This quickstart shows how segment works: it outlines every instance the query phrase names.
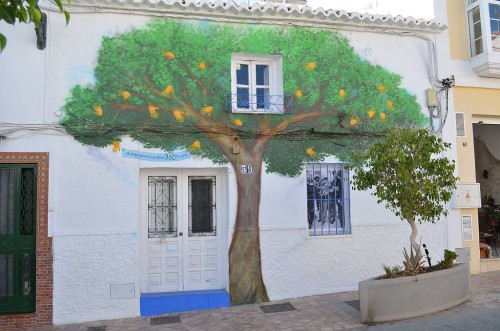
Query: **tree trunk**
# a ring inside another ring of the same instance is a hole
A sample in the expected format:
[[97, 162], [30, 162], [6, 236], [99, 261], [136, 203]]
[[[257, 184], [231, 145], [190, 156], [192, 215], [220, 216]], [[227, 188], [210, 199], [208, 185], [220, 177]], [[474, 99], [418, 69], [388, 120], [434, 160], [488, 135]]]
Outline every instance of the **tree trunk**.
[[417, 228], [414, 217], [408, 217], [406, 218], [411, 227], [412, 231], [410, 237], [410, 242], [416, 255], [417, 255], [417, 259], [420, 261], [423, 255], [422, 254], [420, 246], [416, 241], [417, 233]]
[[[240, 161], [240, 165], [236, 164], [234, 168], [236, 173], [238, 193], [237, 211], [235, 227], [229, 252], [229, 274], [231, 303], [235, 305], [254, 303], [269, 301], [263, 279], [261, 267], [260, 237], [259, 226], [259, 215], [262, 159], [257, 158], [245, 158], [244, 163]], [[242, 164], [252, 164], [253, 168], [253, 174], [243, 174], [238, 167]]]

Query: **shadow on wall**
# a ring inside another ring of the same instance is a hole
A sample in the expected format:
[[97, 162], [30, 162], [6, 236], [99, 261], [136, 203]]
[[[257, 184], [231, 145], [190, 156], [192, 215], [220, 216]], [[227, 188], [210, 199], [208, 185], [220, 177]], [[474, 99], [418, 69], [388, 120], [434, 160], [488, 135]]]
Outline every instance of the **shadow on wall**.
[[483, 140], [480, 136], [476, 136], [474, 141], [476, 176], [476, 180], [480, 185], [481, 190], [482, 204], [486, 204], [486, 197], [491, 196], [496, 201], [500, 201], [500, 160], [489, 149], [488, 145], [496, 144], [485, 139]]

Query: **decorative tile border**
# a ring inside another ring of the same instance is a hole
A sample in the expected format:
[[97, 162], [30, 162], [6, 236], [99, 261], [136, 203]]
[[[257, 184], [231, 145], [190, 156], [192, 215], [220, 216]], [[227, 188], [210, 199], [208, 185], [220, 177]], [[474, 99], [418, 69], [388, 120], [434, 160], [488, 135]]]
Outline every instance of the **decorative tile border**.
[[18, 163], [37, 164], [37, 222], [36, 227], [37, 231], [36, 238], [36, 311], [33, 313], [9, 314], [0, 314], [0, 331], [15, 329], [22, 329], [52, 325], [53, 309], [53, 268], [52, 239], [48, 235], [48, 194], [49, 172], [49, 153], [9, 152], [0, 152], [0, 163]]

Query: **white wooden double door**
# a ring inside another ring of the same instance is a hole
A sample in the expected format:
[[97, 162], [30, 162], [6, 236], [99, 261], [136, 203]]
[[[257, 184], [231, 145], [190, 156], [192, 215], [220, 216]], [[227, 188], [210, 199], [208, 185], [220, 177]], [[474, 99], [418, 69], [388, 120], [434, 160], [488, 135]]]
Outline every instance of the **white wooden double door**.
[[180, 171], [149, 169], [141, 172], [141, 275], [141, 293], [148, 293], [218, 289], [224, 288], [223, 240], [221, 222], [222, 197], [221, 192], [222, 172], [217, 170], [184, 170]]

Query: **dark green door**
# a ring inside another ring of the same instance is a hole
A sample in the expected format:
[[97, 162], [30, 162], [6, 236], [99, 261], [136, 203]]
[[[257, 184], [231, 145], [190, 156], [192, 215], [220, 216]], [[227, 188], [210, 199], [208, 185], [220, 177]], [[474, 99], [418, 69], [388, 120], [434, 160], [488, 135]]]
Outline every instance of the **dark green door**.
[[12, 313], [35, 312], [35, 283], [36, 223], [36, 165], [30, 164], [0, 164], [0, 313]]

